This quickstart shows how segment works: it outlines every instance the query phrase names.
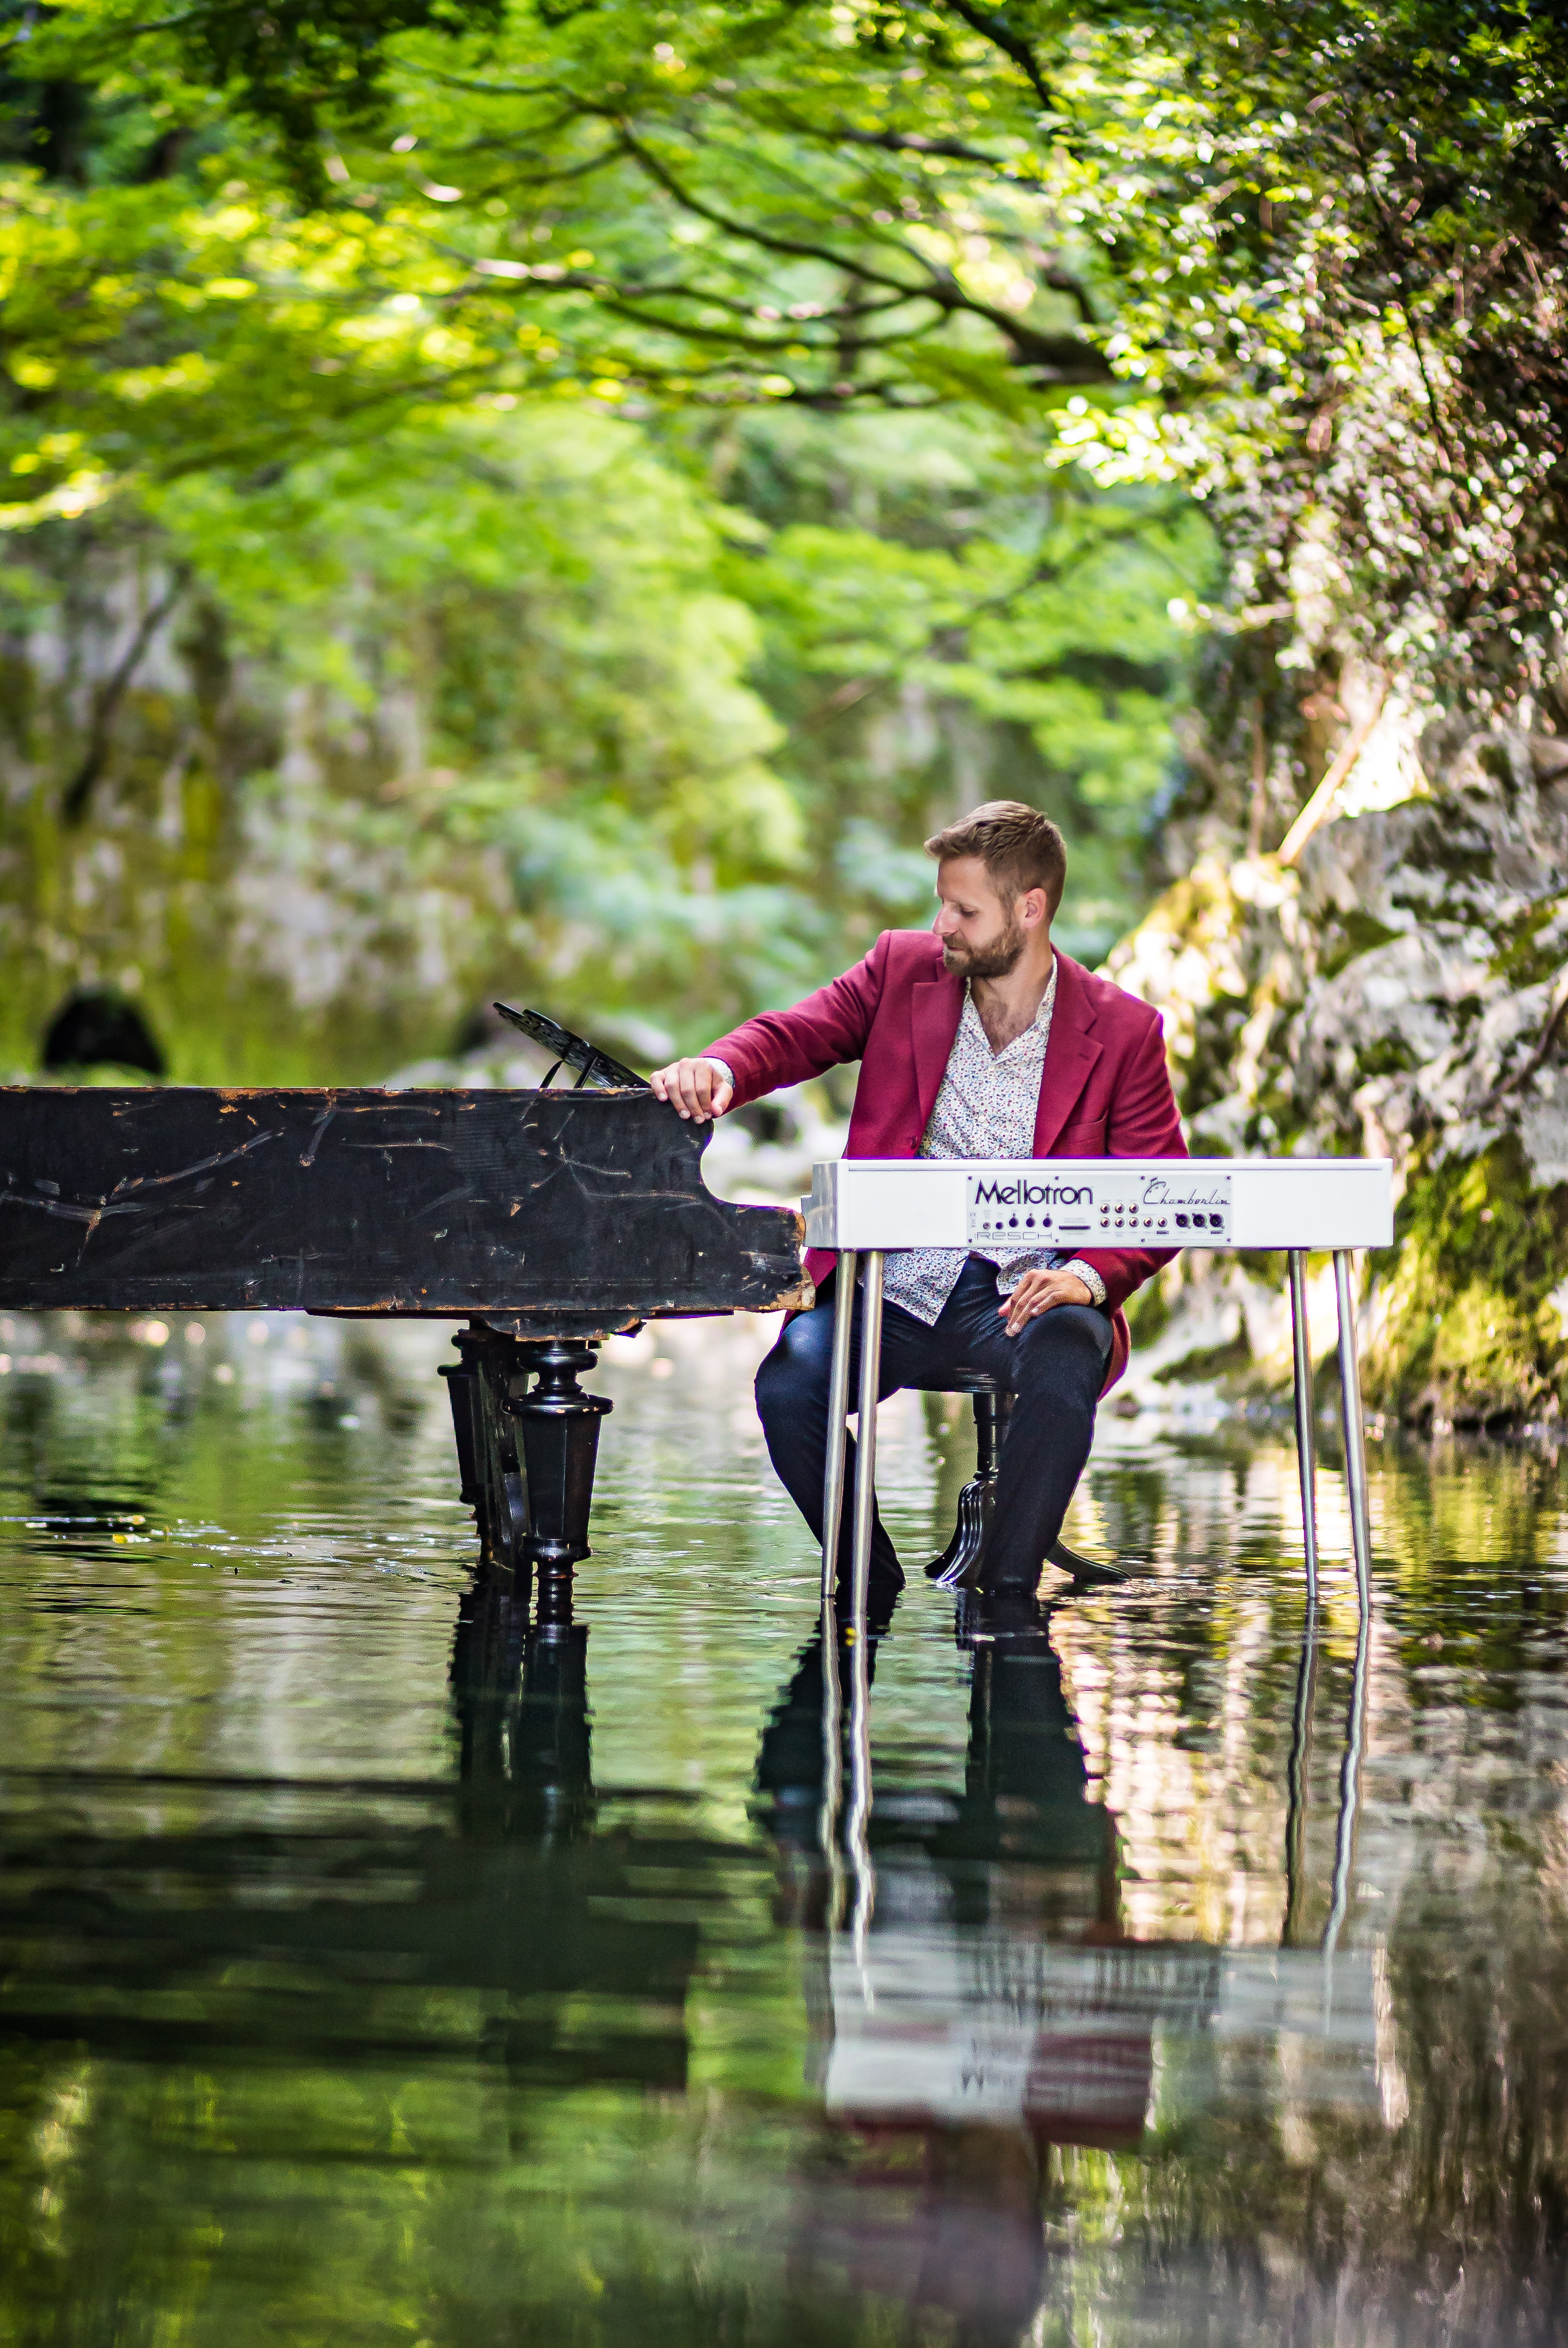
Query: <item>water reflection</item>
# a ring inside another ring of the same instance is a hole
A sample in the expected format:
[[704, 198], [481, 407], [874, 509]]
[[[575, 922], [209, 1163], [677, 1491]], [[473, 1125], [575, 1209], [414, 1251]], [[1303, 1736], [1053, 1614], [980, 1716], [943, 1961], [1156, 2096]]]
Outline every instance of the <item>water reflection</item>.
[[[1376, 1608], [1359, 1637], [1344, 1533], [1325, 1505], [1321, 1612], [1307, 1621], [1290, 1450], [1232, 1429], [1108, 1431], [1073, 1529], [1150, 1560], [1130, 1590], [1065, 1598], [1009, 1638], [981, 1639], [918, 1586], [859, 1653], [812, 1634], [816, 1566], [764, 1477], [733, 1355], [692, 1350], [669, 1379], [622, 1376], [579, 1620], [541, 1621], [503, 1575], [477, 1581], [431, 1369], [312, 1361], [218, 1334], [156, 1367], [110, 1361], [1, 1391], [0, 1509], [0, 2330], [21, 2340], [491, 2342], [971, 2343], [1546, 2342], [1563, 2334], [1568, 2213], [1568, 1600], [1561, 1482], [1551, 1460], [1489, 1450], [1375, 1455]], [[924, 1415], [891, 1409], [884, 1449], [894, 1535], [917, 1557], [940, 1541], [948, 1505]]]

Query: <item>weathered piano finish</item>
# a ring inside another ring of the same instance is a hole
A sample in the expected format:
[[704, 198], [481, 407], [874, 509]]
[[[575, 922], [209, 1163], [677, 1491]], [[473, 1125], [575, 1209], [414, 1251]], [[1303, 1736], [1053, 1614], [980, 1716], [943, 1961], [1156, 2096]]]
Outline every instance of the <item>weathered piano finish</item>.
[[465, 1318], [456, 1363], [446, 1367], [463, 1488], [491, 1557], [562, 1588], [588, 1548], [587, 1533], [600, 1421], [610, 1405], [578, 1383], [604, 1337], [653, 1318], [770, 1310], [806, 1302], [801, 1217], [787, 1210], [729, 1205], [707, 1192], [699, 1166], [711, 1128], [687, 1123], [644, 1087], [610, 1089], [447, 1090], [0, 1087], [0, 1309], [139, 1313], [301, 1311], [326, 1315]]

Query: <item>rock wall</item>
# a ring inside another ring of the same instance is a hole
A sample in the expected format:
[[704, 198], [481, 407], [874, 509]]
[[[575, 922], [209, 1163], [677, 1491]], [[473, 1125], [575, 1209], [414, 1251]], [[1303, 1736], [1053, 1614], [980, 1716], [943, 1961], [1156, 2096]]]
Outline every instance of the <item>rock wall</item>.
[[[1365, 674], [1353, 682], [1377, 718], [1357, 729], [1354, 690], [1343, 690], [1352, 753], [1304, 839], [1293, 829], [1275, 853], [1237, 851], [1238, 823], [1219, 793], [1187, 826], [1178, 851], [1192, 860], [1107, 964], [1117, 982], [1161, 1008], [1194, 1148], [1216, 1152], [1389, 1154], [1396, 1166], [1398, 1247], [1365, 1268], [1361, 1341], [1372, 1401], [1418, 1425], [1520, 1426], [1556, 1420], [1568, 1393], [1568, 741], [1549, 729], [1555, 711], [1526, 703], [1511, 724], [1417, 715]], [[1236, 1385], [1272, 1388], [1289, 1379], [1282, 1265], [1180, 1258], [1142, 1307], [1142, 1379], [1205, 1361]], [[1327, 1284], [1319, 1279], [1313, 1296], [1315, 1352], [1330, 1347], [1333, 1322]]]

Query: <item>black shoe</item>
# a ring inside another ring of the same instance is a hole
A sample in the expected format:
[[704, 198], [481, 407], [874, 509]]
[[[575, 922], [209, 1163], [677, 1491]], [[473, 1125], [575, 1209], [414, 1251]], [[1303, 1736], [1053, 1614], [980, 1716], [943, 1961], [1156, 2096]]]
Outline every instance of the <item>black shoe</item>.
[[1034, 1641], [1045, 1637], [1050, 1611], [1029, 1588], [1015, 1586], [989, 1591], [961, 1591], [955, 1622], [955, 1632], [958, 1644], [963, 1647], [1000, 1642]]
[[1136, 1571], [1115, 1560], [1097, 1560], [1082, 1556], [1060, 1540], [1047, 1552], [1047, 1562], [1071, 1575], [1074, 1581], [1084, 1587], [1125, 1585], [1141, 1578]]

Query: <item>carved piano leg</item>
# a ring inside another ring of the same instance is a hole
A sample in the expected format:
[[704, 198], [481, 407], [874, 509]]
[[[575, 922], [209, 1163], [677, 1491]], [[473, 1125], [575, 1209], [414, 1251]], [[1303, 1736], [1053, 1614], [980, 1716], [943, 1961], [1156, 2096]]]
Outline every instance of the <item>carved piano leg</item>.
[[523, 1348], [504, 1334], [477, 1324], [457, 1337], [461, 1364], [444, 1367], [451, 1400], [464, 1497], [474, 1507], [482, 1551], [487, 1560], [526, 1573], [528, 1562], [529, 1512], [526, 1478], [518, 1454], [516, 1426], [509, 1409], [510, 1389], [524, 1375]]
[[591, 1553], [588, 1537], [600, 1419], [612, 1407], [609, 1398], [585, 1393], [578, 1382], [579, 1373], [594, 1365], [598, 1349], [590, 1344], [568, 1339], [524, 1340], [516, 1348], [521, 1365], [534, 1374], [535, 1383], [526, 1395], [508, 1403], [526, 1468], [530, 1530], [528, 1546], [539, 1577], [541, 1620], [546, 1618], [546, 1582], [569, 1582], [573, 1565]]
[[477, 1356], [483, 1341], [472, 1331], [461, 1333], [455, 1341], [460, 1355], [459, 1363], [441, 1365], [438, 1373], [447, 1384], [460, 1475], [460, 1498], [465, 1505], [477, 1508], [481, 1495], [477, 1416], [480, 1405], [477, 1391], [480, 1372]]
[[948, 1588], [970, 1587], [983, 1559], [994, 1507], [997, 1464], [1013, 1400], [1010, 1393], [980, 1393], [973, 1395], [977, 1438], [977, 1466], [975, 1477], [959, 1492], [956, 1529], [946, 1550], [925, 1567], [927, 1576]]

